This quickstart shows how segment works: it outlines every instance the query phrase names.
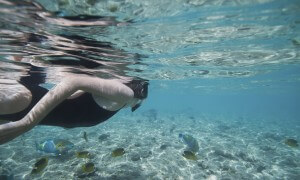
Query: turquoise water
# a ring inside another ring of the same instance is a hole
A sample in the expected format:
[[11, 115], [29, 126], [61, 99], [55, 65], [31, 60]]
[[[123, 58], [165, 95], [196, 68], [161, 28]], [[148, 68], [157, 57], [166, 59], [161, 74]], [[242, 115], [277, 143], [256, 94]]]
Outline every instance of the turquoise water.
[[[300, 6], [299, 0], [284, 1], [280, 0], [178, 0], [152, 1], [124, 0], [107, 1], [87, 0], [83, 1], [69, 0], [5, 1], [0, 1], [0, 92], [16, 92], [24, 90], [14, 82], [24, 75], [28, 64], [41, 67], [46, 77], [45, 87], [49, 89], [71, 73], [83, 74], [87, 73], [103, 78], [116, 78], [125, 80], [131, 77], [146, 79], [150, 84], [148, 97], [139, 109], [133, 113], [128, 109], [122, 110], [111, 119], [94, 127], [86, 128], [65, 129], [56, 127], [39, 126], [12, 141], [0, 146], [0, 176], [10, 179], [200, 179], [300, 179], [300, 147], [292, 147], [285, 143], [288, 138], [300, 141]], [[35, 142], [51, 138], [60, 138], [70, 141], [75, 145], [67, 155], [58, 157], [40, 152], [35, 148]], [[178, 137], [179, 133], [192, 135], [199, 144], [196, 161], [184, 158], [181, 154], [188, 148]], [[49, 157], [48, 166], [37, 175], [31, 175], [33, 164], [42, 157]], [[91, 173], [81, 173], [81, 166], [87, 162], [93, 162], [96, 170]], [[86, 159], [76, 158], [76, 152], [84, 150], [89, 151], [93, 157]], [[115, 158], [111, 157], [111, 151], [121, 147], [125, 149], [125, 154]], [[87, 133], [88, 141], [83, 138], [83, 133]]]

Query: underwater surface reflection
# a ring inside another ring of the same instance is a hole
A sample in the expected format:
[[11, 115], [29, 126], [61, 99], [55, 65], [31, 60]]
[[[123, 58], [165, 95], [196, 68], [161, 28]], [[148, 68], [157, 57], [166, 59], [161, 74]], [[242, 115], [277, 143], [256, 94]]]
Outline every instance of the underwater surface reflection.
[[150, 82], [148, 99], [134, 112], [123, 110], [109, 120], [92, 127], [65, 128], [41, 125], [13, 140], [0, 146], [0, 179], [183, 179], [298, 179], [300, 175], [300, 152], [299, 148], [300, 132], [299, 112], [300, 102], [300, 53], [300, 4], [298, 0], [283, 1], [279, 0], [161, 0], [144, 1], [134, 0], [113, 0], [109, 1], [95, 0], [21, 0], [0, 0], [0, 99], [9, 94], [29, 91], [17, 82], [29, 76], [43, 77], [44, 81], [38, 85], [50, 90], [69, 75], [84, 76], [92, 76], [111, 80], [116, 79], [124, 83], [133, 80], [145, 80]]

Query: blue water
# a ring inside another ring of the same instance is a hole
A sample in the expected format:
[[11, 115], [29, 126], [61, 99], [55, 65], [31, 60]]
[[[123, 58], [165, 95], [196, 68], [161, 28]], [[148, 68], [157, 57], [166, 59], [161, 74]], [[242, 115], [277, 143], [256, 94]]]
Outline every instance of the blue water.
[[[176, 112], [184, 107], [188, 107], [204, 113], [232, 113], [253, 115], [255, 116], [259, 114], [265, 116], [286, 118], [289, 117], [296, 120], [299, 115], [299, 84], [296, 82], [287, 82], [295, 75], [300, 66], [296, 65], [291, 66], [289, 65], [266, 75], [259, 75], [254, 77], [244, 78], [223, 79], [223, 78], [211, 80], [203, 79], [184, 81], [175, 81], [165, 90], [159, 89], [154, 86], [160, 86], [161, 82], [157, 81], [153, 82], [152, 91], [155, 94], [149, 94], [151, 98], [147, 101], [147, 105], [151, 106], [156, 103], [155, 107], [164, 111]], [[195, 84], [201, 84], [199, 88], [191, 89]], [[260, 81], [269, 80], [274, 82], [262, 83]], [[241, 89], [241, 86], [245, 86], [245, 89]], [[258, 83], [253, 83], [253, 81], [257, 81]], [[278, 82], [280, 78], [282, 82]]]
[[[0, 175], [15, 179], [52, 179], [49, 177], [76, 179], [257, 179], [300, 179], [300, 147], [292, 147], [285, 143], [286, 139], [300, 140], [300, 0], [284, 0], [180, 0], [128, 1], [120, 0], [108, 1], [86, 0], [82, 1], [70, 0], [5, 1], [0, 1], [0, 92], [12, 91], [4, 80], [17, 80], [24, 74], [26, 63], [45, 68], [47, 76], [44, 86], [51, 88], [69, 73], [88, 73], [103, 78], [117, 78], [124, 79], [131, 77], [149, 80], [149, 96], [138, 110], [132, 113], [127, 109], [122, 110], [111, 119], [92, 128], [79, 128], [68, 130], [57, 128], [39, 126], [22, 136], [6, 144], [0, 146]], [[34, 141], [59, 137], [70, 141], [76, 145], [74, 151], [89, 150], [95, 157], [91, 161], [95, 163], [96, 170], [93, 174], [81, 175], [78, 171], [82, 162], [71, 155], [64, 158], [52, 158], [45, 170], [35, 177], [29, 175], [36, 160], [43, 156], [34, 150]], [[196, 163], [181, 156], [186, 147], [178, 139], [179, 132], [193, 135], [198, 141], [200, 147]], [[125, 148], [126, 154], [118, 159], [114, 159], [109, 156], [113, 149], [120, 146]], [[90, 15], [99, 17], [78, 21], [67, 18], [79, 15]], [[99, 141], [98, 136], [109, 134], [108, 140]], [[82, 137], [82, 132], [87, 132], [90, 141], [86, 142]], [[76, 66], [77, 62], [84, 62], [88, 65]], [[159, 148], [166, 144], [167, 149]], [[76, 62], [70, 65], [66, 62]]]

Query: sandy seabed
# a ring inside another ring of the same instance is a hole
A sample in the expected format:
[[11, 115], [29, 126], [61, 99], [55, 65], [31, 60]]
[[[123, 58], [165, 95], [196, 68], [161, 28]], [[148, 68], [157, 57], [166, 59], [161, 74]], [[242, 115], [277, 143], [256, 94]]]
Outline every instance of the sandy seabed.
[[[231, 115], [206, 115], [202, 114], [198, 116], [187, 113], [169, 114], [160, 114], [152, 109], [132, 114], [125, 111], [120, 113], [106, 122], [90, 128], [83, 128], [65, 129], [56, 127], [40, 126], [18, 138], [0, 147], [0, 175], [9, 179], [57, 179], [155, 179], [168, 179], [172, 180], [179, 179], [227, 179], [281, 179], [295, 180], [300, 179], [300, 148], [287, 146], [283, 141], [288, 138], [300, 140], [300, 127], [291, 120], [288, 124], [278, 120], [263, 118], [254, 118]], [[51, 138], [58, 138], [71, 141], [76, 146], [63, 156], [53, 156], [37, 151], [35, 147], [35, 141], [39, 142]], [[196, 138], [200, 147], [196, 161], [186, 159], [181, 155], [187, 146], [177, 138], [179, 133], [189, 134]], [[30, 173], [35, 162], [42, 157], [49, 157], [48, 166], [40, 173], [33, 176]], [[81, 172], [81, 165], [91, 161], [95, 166], [95, 172], [88, 174]], [[92, 156], [87, 159], [77, 158], [74, 153], [79, 151], [89, 151]], [[112, 157], [111, 152], [117, 148], [125, 148], [125, 155], [118, 157]], [[88, 142], [83, 137], [83, 132], [87, 132]]]

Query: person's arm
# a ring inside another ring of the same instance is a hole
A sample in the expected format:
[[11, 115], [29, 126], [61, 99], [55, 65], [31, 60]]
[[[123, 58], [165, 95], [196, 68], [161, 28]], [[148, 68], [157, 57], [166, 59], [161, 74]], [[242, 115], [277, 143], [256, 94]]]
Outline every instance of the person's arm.
[[131, 100], [134, 96], [134, 92], [128, 87], [120, 82], [116, 80], [107, 80], [95, 77], [81, 75], [66, 78], [60, 83], [46, 94], [31, 110], [25, 117], [20, 120], [15, 122], [11, 122], [4, 124], [0, 125], [0, 144], [5, 143], [32, 129], [36, 125], [50, 112], [60, 103], [67, 98], [77, 91], [80, 90], [94, 94], [92, 95], [103, 97], [114, 102], [118, 103], [120, 107], [125, 106], [127, 102]]

